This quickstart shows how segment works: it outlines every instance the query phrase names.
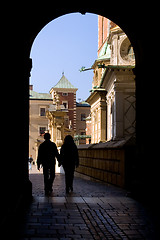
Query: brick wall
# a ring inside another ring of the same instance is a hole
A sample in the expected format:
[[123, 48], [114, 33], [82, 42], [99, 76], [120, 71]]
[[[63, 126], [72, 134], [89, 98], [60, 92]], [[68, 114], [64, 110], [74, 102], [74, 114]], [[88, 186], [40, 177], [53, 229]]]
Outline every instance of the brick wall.
[[108, 19], [104, 17], [99, 15], [98, 18], [98, 56], [101, 49], [107, 38], [108, 26]]
[[108, 31], [110, 31], [109, 29], [109, 25], [110, 23], [110, 28], [114, 28], [116, 25], [115, 23], [111, 21], [109, 23], [109, 19], [108, 19], [104, 17], [99, 15], [98, 18], [98, 56], [103, 46], [107, 39], [107, 37], [109, 33]]
[[64, 91], [62, 94], [62, 92], [58, 92], [60, 99], [60, 103], [61, 105], [63, 101], [67, 101], [68, 103], [68, 112], [69, 120], [73, 121], [72, 122], [72, 126], [75, 131], [76, 131], [76, 93], [68, 92], [67, 91], [66, 89], [66, 93], [68, 94], [67, 96], [63, 96]]

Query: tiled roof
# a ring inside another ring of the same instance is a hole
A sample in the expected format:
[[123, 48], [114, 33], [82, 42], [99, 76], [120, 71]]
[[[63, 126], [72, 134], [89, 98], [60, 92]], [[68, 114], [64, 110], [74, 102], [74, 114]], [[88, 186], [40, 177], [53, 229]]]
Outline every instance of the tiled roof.
[[52, 100], [52, 98], [51, 94], [47, 93], [39, 93], [32, 90], [30, 90], [29, 93], [29, 99], [35, 99], [48, 100]]
[[64, 89], [62, 88], [74, 89], [78, 89], [74, 87], [64, 75], [63, 75], [57, 84], [53, 87], [54, 89], [57, 88], [61, 88]]

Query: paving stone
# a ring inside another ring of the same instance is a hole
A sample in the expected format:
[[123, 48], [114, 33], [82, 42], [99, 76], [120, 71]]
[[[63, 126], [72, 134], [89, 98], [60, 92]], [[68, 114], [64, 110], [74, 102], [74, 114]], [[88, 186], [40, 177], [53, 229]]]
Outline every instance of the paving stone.
[[139, 203], [130, 197], [126, 197], [126, 191], [112, 186], [98, 182], [90, 181], [74, 177], [74, 192], [70, 194], [65, 195], [65, 188], [64, 175], [58, 174], [56, 176], [53, 187], [53, 193], [48, 197], [44, 197], [43, 181], [43, 177], [42, 173], [37, 173], [34, 166], [30, 172], [30, 178], [33, 184], [33, 201], [27, 211], [22, 224], [24, 230], [21, 234], [21, 240], [38, 240], [42, 239], [49, 240], [60, 239], [58, 240], [79, 239], [117, 239], [159, 239], [156, 238], [154, 225], [146, 209]]

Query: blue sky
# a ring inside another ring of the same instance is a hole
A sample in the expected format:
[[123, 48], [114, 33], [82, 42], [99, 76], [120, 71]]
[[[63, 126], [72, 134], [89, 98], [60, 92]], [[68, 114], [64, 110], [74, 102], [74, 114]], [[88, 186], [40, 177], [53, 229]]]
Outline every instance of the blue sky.
[[92, 66], [97, 57], [98, 43], [98, 16], [94, 14], [87, 14], [83, 15], [79, 13], [72, 13], [60, 17], [54, 20], [44, 27], [38, 35], [35, 40], [33, 44], [31, 52], [31, 56], [33, 63], [33, 67], [31, 73], [30, 84], [33, 84], [34, 91], [41, 92], [47, 92], [58, 82], [62, 75], [63, 70], [64, 74], [67, 78], [74, 86], [78, 88], [77, 95], [77, 101], [80, 97], [83, 101], [90, 95], [89, 91], [92, 87], [93, 74], [93, 70], [83, 72], [79, 72], [79, 70], [83, 65], [87, 68]]

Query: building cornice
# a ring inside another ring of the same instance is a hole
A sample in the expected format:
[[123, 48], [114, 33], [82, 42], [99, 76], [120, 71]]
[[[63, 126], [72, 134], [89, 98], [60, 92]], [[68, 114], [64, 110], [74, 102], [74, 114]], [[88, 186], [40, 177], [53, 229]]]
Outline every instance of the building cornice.
[[111, 72], [112, 71], [116, 71], [114, 70], [120, 71], [121, 70], [125, 71], [129, 70], [129, 71], [134, 69], [135, 67], [136, 66], [128, 65], [107, 65], [106, 67], [105, 65], [105, 70], [103, 75], [101, 79], [100, 85], [99, 86], [101, 87], [107, 74]]
[[30, 101], [33, 101], [31, 100], [36, 101], [34, 100], [39, 101], [48, 101], [52, 102], [54, 100], [50, 99], [46, 99], [34, 98], [29, 98]]
[[72, 89], [74, 88], [53, 88], [55, 87], [51, 88], [50, 93], [50, 95], [53, 91], [58, 92], [62, 92], [67, 93], [65, 92], [70, 93], [77, 93], [75, 92], [79, 89], [77, 88]]
[[87, 101], [90, 105], [91, 103], [95, 98], [97, 95], [98, 99], [101, 95], [101, 94], [105, 93], [106, 94], [107, 93], [106, 89], [100, 88], [98, 88], [94, 90], [93, 91], [89, 97], [87, 98], [86, 103]]

